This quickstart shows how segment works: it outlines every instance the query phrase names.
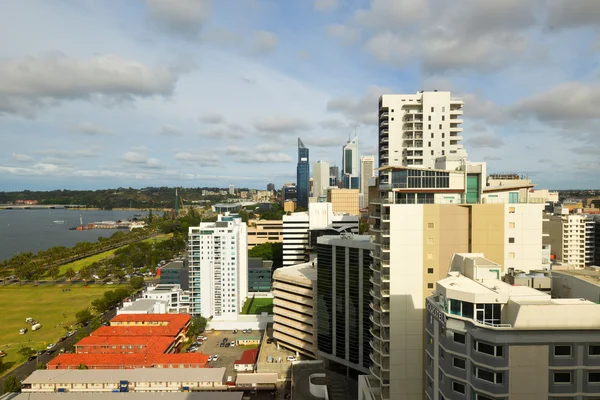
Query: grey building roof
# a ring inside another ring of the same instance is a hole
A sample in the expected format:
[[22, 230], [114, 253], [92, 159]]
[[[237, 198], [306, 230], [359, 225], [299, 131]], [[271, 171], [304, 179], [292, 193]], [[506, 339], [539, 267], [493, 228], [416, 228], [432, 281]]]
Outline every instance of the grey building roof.
[[82, 383], [113, 383], [122, 380], [134, 382], [222, 382], [226, 368], [137, 368], [135, 369], [118, 369], [70, 370], [61, 369], [55, 370], [36, 370], [27, 378], [22, 382], [26, 384], [55, 383], [59, 384]]
[[139, 299], [135, 301], [129, 306], [124, 307], [121, 311], [125, 311], [129, 312], [134, 311], [146, 311], [152, 307], [153, 307], [155, 303], [167, 303], [167, 302], [163, 300], [151, 299]]
[[278, 380], [278, 373], [237, 373], [236, 384], [276, 384]]
[[91, 392], [37, 393], [11, 393], [0, 396], [0, 400], [50, 400], [59, 399], [74, 400], [78, 399], [95, 400], [113, 399], [140, 400], [148, 399], [167, 400], [241, 400], [243, 396], [243, 392], [226, 392], [221, 392], [130, 392], [124, 393], [102, 392]]

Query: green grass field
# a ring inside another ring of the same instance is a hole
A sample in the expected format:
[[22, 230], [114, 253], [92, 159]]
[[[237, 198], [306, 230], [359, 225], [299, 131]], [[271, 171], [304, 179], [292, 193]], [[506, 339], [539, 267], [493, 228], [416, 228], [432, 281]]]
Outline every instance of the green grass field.
[[[111, 257], [118, 248], [104, 252], [82, 259], [65, 264], [61, 265], [59, 269], [61, 277], [70, 267], [76, 272], [85, 267], [94, 263]], [[171, 238], [172, 234], [163, 234], [153, 238], [145, 239], [144, 242], [158, 242], [166, 240]]]
[[273, 298], [250, 298], [245, 301], [242, 311], [242, 314], [260, 314], [264, 312], [271, 314], [273, 313]]
[[[85, 289], [83, 285], [51, 286], [16, 286], [0, 287], [0, 348], [8, 355], [2, 359], [3, 365], [1, 375], [22, 363], [27, 358], [16, 353], [20, 347], [27, 346], [37, 349], [45, 349], [47, 344], [54, 343], [67, 332], [63, 327], [76, 323], [75, 314], [79, 311], [91, 305], [92, 301], [102, 296], [105, 291], [112, 290], [120, 286], [116, 285], [108, 286], [91, 286]], [[24, 322], [27, 317], [33, 318], [42, 324], [42, 328], [33, 332], [30, 325]], [[24, 335], [19, 335], [19, 329], [28, 327], [28, 332]], [[71, 289], [64, 293], [63, 289]]]

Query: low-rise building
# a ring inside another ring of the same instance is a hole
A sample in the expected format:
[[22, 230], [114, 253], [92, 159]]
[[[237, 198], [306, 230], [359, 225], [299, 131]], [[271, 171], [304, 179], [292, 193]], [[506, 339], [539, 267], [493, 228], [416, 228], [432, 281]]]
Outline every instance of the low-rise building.
[[[426, 399], [470, 398], [475, 399], [523, 399], [534, 400], [566, 398], [594, 398], [600, 391], [600, 305], [580, 298], [556, 299], [547, 294], [526, 286], [513, 286], [499, 279], [500, 265], [484, 258], [483, 254], [454, 254], [448, 277], [438, 281], [434, 295], [428, 297], [426, 305], [425, 344]], [[377, 368], [390, 369], [386, 363]]]
[[236, 340], [237, 345], [242, 346], [246, 346], [259, 345], [261, 341], [261, 336], [241, 336], [243, 337], [238, 337]]
[[158, 269], [158, 274], [160, 278], [160, 284], [171, 284], [179, 285], [181, 289], [186, 291], [189, 290], [189, 270], [187, 260], [176, 260], [165, 265]]
[[258, 349], [253, 349], [251, 350], [247, 350], [243, 352], [241, 358], [234, 362], [234, 370], [240, 372], [245, 372], [254, 371], [256, 367], [256, 363], [258, 354]]
[[205, 390], [226, 390], [224, 383], [225, 368], [184, 369], [152, 369], [138, 368], [132, 369], [80, 370], [36, 370], [22, 382], [22, 393], [43, 392], [111, 392], [115, 391], [122, 392], [175, 392]]
[[274, 390], [276, 387], [278, 379], [278, 373], [238, 373], [236, 379], [235, 383], [236, 387], [241, 389], [248, 390], [252, 389], [257, 390]]
[[257, 245], [267, 243], [281, 243], [283, 240], [283, 220], [253, 220], [248, 222], [248, 249], [251, 249]]
[[317, 271], [313, 262], [280, 268], [274, 272], [273, 283], [274, 306], [273, 311], [274, 315], [273, 336], [277, 341], [278, 346], [281, 346], [297, 353], [301, 353], [314, 358], [316, 354], [315, 319], [315, 296], [314, 289], [317, 278]]
[[[183, 289], [181, 285], [177, 284], [159, 284], [157, 285], [148, 287], [146, 291], [142, 294], [145, 299], [153, 299], [167, 302], [167, 313], [181, 313], [190, 314], [190, 295], [189, 291]], [[184, 272], [188, 273], [187, 268]]]

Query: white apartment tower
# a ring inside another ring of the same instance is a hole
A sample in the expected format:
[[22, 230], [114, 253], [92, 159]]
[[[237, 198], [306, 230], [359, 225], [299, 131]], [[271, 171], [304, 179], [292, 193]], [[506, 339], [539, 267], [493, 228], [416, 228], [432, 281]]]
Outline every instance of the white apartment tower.
[[360, 208], [364, 208], [368, 207], [369, 203], [369, 199], [368, 195], [369, 189], [369, 179], [374, 176], [374, 156], [360, 156], [360, 194], [362, 198], [362, 203]]
[[544, 244], [551, 244], [551, 251], [557, 259], [565, 264], [571, 265], [580, 268], [593, 265], [595, 252], [596, 243], [595, 226], [596, 222], [592, 216], [584, 214], [566, 214], [562, 215], [546, 215], [545, 225], [547, 230], [547, 234], [544, 238]]
[[330, 174], [330, 164], [325, 161], [318, 161], [313, 164], [313, 197], [317, 197], [326, 196], [326, 190], [329, 186]]
[[217, 222], [202, 223], [197, 227], [189, 227], [188, 253], [189, 257], [190, 311], [191, 315], [200, 315], [204, 317], [217, 317], [221, 319], [236, 319], [247, 296], [248, 282], [247, 225], [236, 215], [219, 215]]
[[381, 96], [379, 102], [379, 166], [415, 165], [433, 168], [437, 157], [455, 154], [464, 147], [460, 144], [462, 128], [463, 100], [452, 98], [450, 92], [422, 91], [415, 94], [393, 94]]

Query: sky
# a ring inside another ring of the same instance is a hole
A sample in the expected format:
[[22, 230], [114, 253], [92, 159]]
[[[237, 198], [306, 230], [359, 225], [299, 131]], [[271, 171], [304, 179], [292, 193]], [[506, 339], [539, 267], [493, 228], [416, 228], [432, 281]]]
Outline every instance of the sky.
[[310, 150], [311, 163], [321, 159], [340, 166], [342, 147], [351, 135], [358, 134], [361, 155], [376, 155], [377, 100], [381, 94], [414, 93], [420, 90], [448, 90], [464, 100], [463, 143], [472, 161], [488, 161], [488, 172], [513, 172], [528, 175], [539, 188], [560, 189], [600, 188], [600, 0], [287, 0], [39, 0], [0, 1], [0, 191], [165, 186], [199, 187], [203, 186], [263, 188], [295, 181], [298, 136]]

